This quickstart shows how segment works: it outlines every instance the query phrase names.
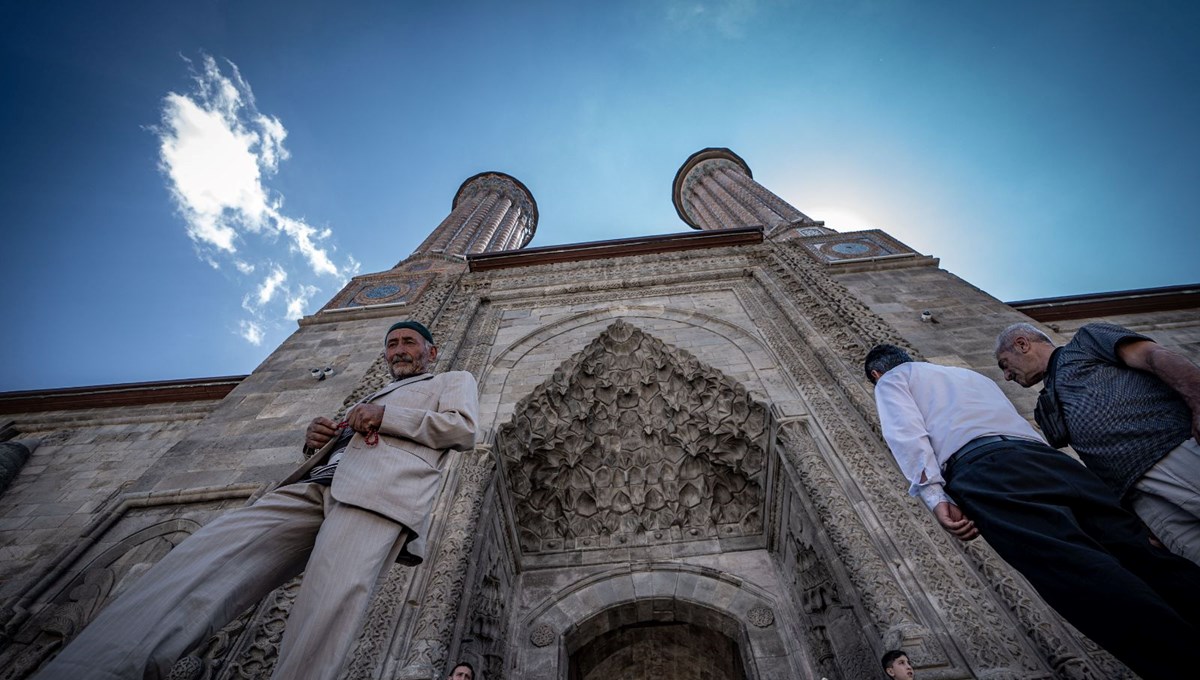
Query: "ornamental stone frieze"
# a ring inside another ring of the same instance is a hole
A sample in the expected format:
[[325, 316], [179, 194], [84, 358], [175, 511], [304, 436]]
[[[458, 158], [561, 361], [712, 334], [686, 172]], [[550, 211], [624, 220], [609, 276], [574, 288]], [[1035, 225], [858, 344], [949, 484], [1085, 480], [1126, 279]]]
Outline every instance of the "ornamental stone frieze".
[[672, 347], [619, 319], [518, 404], [513, 419], [501, 428], [499, 446], [515, 508], [521, 549], [526, 553], [758, 535], [763, 530], [765, 468], [769, 418], [766, 407], [753, 399], [744, 387], [684, 351]]

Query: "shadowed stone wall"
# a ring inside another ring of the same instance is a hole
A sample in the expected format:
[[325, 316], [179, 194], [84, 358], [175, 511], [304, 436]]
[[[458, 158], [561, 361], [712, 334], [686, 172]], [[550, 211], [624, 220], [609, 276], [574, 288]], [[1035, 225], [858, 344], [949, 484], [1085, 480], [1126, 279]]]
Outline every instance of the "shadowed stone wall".
[[735, 642], [719, 632], [687, 623], [632, 624], [607, 634], [571, 657], [572, 677], [581, 680], [745, 680], [740, 657]]

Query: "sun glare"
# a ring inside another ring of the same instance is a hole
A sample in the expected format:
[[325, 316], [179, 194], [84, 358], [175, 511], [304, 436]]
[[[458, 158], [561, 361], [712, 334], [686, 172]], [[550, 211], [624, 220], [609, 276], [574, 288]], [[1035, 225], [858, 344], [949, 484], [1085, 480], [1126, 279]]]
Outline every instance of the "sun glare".
[[877, 225], [862, 215], [852, 210], [835, 207], [817, 207], [804, 211], [813, 219], [825, 221], [825, 227], [841, 232], [862, 230], [876, 228]]

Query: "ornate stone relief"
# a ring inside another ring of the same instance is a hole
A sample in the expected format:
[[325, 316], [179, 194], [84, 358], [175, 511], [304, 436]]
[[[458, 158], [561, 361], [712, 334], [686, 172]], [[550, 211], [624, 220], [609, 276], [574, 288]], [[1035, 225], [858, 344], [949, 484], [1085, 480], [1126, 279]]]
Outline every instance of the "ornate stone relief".
[[475, 179], [462, 188], [462, 194], [456, 197], [456, 201], [493, 193], [499, 194], [513, 201], [514, 207], [527, 215], [534, 214], [534, 207], [525, 191], [510, 179], [504, 176], [496, 174], [486, 174]]
[[513, 499], [522, 550], [530, 553], [630, 544], [637, 540], [672, 541], [752, 535], [762, 532], [768, 418], [767, 407], [753, 400], [743, 387], [684, 351], [669, 346], [619, 319], [518, 404], [513, 420], [501, 428], [498, 443]]
[[377, 305], [411, 306], [422, 300], [432, 282], [438, 278], [447, 279], [447, 275], [459, 272], [465, 267], [460, 258], [439, 254], [421, 253], [405, 259], [389, 270], [356, 276], [352, 279], [323, 307], [322, 311]]
[[[897, 485], [880, 437], [873, 402], [858, 369], [867, 349], [878, 341], [895, 343], [918, 355], [894, 330], [824, 272], [800, 243], [779, 242], [753, 246], [575, 264], [559, 264], [467, 275], [463, 287], [503, 305], [571, 305], [666, 294], [731, 286], [796, 384], [838, 461], [836, 474], [813, 444], [802, 457], [784, 452], [790, 468], [803, 472], [802, 492], [815, 494], [819, 522], [829, 529], [831, 544], [884, 641], [926, 640], [930, 663], [954, 665], [916, 613], [897, 584], [895, 574], [874, 546], [871, 534], [855, 517], [857, 500], [846, 498], [847, 490], [862, 489], [870, 495], [860, 507], [875, 507], [872, 521], [917, 559], [918, 578], [971, 662], [992, 676], [1039, 677], [1046, 667], [1036, 657], [1051, 662], [1059, 677], [1104, 677], [1104, 655], [1091, 654], [1088, 642], [1067, 629], [1042, 602], [1034, 597], [989, 550], [960, 550], [930, 528], [922, 510], [898, 494], [877, 492]], [[1076, 664], [1095, 670], [1080, 675], [1071, 670]], [[1000, 600], [983, 596], [990, 584]], [[492, 310], [483, 319], [492, 325], [498, 315]], [[1014, 619], [1021, 625], [1020, 634], [1011, 626]], [[493, 325], [484, 338], [495, 337]]]
[[170, 680], [211, 680], [215, 678], [251, 678], [268, 677], [273, 669], [287, 613], [299, 587], [300, 579], [295, 579], [270, 594], [260, 603], [232, 621], [198, 647], [177, 661], [171, 669]]
[[[796, 257], [797, 243], [771, 244], [779, 265], [771, 268], [776, 274], [763, 284], [769, 295], [746, 294], [743, 298], [773, 346], [800, 381], [806, 399], [857, 484], [866, 489], [892, 488], [895, 472], [886, 465], [887, 454], [880, 441], [873, 404], [857, 375], [848, 373], [843, 366], [859, 366], [867, 348], [880, 341], [907, 346], [890, 327], [825, 275], [809, 257]], [[916, 505], [903, 502], [903, 495], [886, 493], [871, 495], [887, 533], [908, 550], [922, 570], [923, 582], [959, 627], [956, 634], [971, 647], [970, 653], [982, 668], [993, 668], [994, 677], [1040, 677], [1042, 666], [1030, 656], [1024, 641], [1012, 635], [1009, 620], [997, 611], [989, 599], [968, 596], [965, 584], [979, 580], [941, 532], [927, 533], [928, 517], [916, 518]], [[1044, 604], [1023, 587], [998, 593], [1044, 658], [1090, 664], [1079, 656], [1081, 649]], [[1009, 571], [990, 550], [971, 550], [966, 553], [984, 578], [994, 584], [1005, 581], [987, 577]], [[803, 319], [800, 334], [813, 333], [813, 342], [799, 345], [791, 338], [796, 319]], [[860, 562], [863, 552], [838, 550], [850, 566]], [[1075, 677], [1065, 671], [1075, 663], [1053, 663], [1061, 677]], [[780, 283], [787, 296], [775, 297]], [[951, 573], [937, 577], [949, 565]], [[935, 542], [923, 551], [917, 546]], [[838, 402], [849, 401], [850, 411]], [[784, 312], [798, 306], [798, 313]], [[850, 417], [853, 410], [862, 420]], [[863, 421], [871, 428], [864, 432]], [[868, 572], [881, 568], [868, 566]]]
[[770, 626], [774, 623], [774, 613], [771, 609], [764, 607], [757, 607], [749, 611], [747, 617], [748, 622], [755, 626], [762, 628]]
[[852, 260], [902, 254], [916, 255], [917, 253], [879, 230], [867, 230], [858, 232], [820, 234], [806, 233], [802, 235], [808, 237], [795, 241], [803, 246], [812, 257], [823, 263], [835, 263], [842, 260]]
[[[27, 678], [90, 622], [105, 604], [136, 583], [137, 578], [201, 525], [193, 516], [219, 512], [224, 508], [243, 504], [258, 485], [231, 485], [224, 489], [201, 489], [188, 492], [148, 492], [124, 494], [113, 499], [95, 523], [83, 532], [75, 549], [63, 554], [46, 575], [12, 604], [4, 632], [7, 644], [0, 652], [0, 679], [9, 680]], [[101, 550], [105, 540], [114, 542]]]
[[508, 639], [509, 607], [513, 591], [514, 572], [501, 520], [502, 513], [496, 507], [497, 499], [493, 494], [491, 504], [480, 521], [481, 544], [475, 562], [477, 566], [474, 585], [471, 590], [465, 627], [456, 658], [478, 660], [476, 674], [477, 680], [499, 680], [504, 677], [505, 651]]
[[[734, 172], [744, 173], [743, 169], [733, 161], [723, 158], [715, 158], [702, 161], [685, 177], [681, 193], [690, 198], [697, 192], [696, 185], [702, 182], [721, 169], [729, 169]], [[693, 200], [684, 200], [683, 206], [688, 215], [695, 221], [697, 217], [694, 213]]]
[[[172, 680], [254, 680], [270, 677], [278, 657], [278, 649], [289, 614], [302, 583], [302, 576], [289, 581], [265, 597], [256, 607], [228, 625], [211, 638], [199, 649], [177, 662], [172, 670]], [[378, 588], [370, 606], [365, 624], [340, 678], [344, 680], [364, 680], [377, 678], [377, 668], [385, 658], [403, 608], [412, 570], [399, 565], [393, 565]]]
[[29, 620], [15, 636], [0, 657], [0, 679], [11, 680], [27, 677], [92, 620], [100, 609], [172, 548], [198, 528], [198, 524], [189, 520], [175, 519], [159, 523], [137, 532], [107, 550], [61, 588], [48, 604]]
[[396, 564], [392, 566], [373, 598], [364, 629], [357, 642], [341, 678], [345, 680], [373, 680], [378, 677], [378, 669], [388, 653], [402, 616], [413, 575], [413, 569]]
[[844, 601], [823, 551], [818, 549], [812, 536], [815, 530], [802, 503], [793, 490], [784, 491], [787, 496], [788, 513], [784, 520], [783, 539], [776, 556], [786, 583], [790, 587], [794, 601], [798, 604], [801, 617], [798, 627], [805, 632], [811, 655], [818, 665], [819, 673], [830, 680], [850, 679], [873, 676], [876, 662], [869, 643], [861, 633], [862, 625], [854, 610], [852, 597]]
[[553, 643], [557, 638], [555, 632], [547, 625], [541, 625], [530, 631], [530, 642], [537, 647], [545, 647]]
[[461, 470], [461, 479], [448, 515], [445, 529], [431, 565], [433, 573], [423, 594], [420, 613], [408, 647], [404, 666], [395, 676], [400, 680], [426, 680], [446, 663], [455, 621], [464, 592], [467, 568], [476, 536], [485, 488], [491, 483], [495, 470], [494, 459], [486, 448], [478, 447], [476, 453], [465, 456]]

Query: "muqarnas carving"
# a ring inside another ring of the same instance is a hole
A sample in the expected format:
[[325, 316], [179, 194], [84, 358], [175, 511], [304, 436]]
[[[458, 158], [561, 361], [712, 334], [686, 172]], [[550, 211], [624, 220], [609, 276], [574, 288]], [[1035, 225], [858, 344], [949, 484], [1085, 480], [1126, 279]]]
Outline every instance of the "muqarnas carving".
[[751, 397], [745, 387], [680, 349], [668, 345], [619, 319], [517, 404], [514, 418], [500, 429], [499, 445], [516, 511], [521, 547], [526, 553], [637, 545], [753, 535], [763, 532], [764, 481], [770, 428], [768, 408]]

